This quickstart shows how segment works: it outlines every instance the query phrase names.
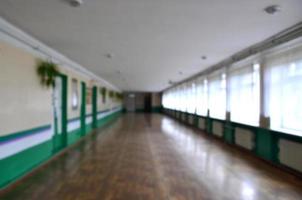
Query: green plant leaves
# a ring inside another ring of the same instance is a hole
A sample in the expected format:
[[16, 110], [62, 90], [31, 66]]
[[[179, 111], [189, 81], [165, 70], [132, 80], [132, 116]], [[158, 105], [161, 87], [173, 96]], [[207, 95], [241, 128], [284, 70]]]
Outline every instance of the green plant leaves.
[[53, 63], [48, 61], [44, 61], [40, 60], [37, 64], [37, 73], [40, 78], [41, 85], [46, 87], [48, 88], [55, 85], [55, 77], [60, 73], [58, 70], [57, 65]]

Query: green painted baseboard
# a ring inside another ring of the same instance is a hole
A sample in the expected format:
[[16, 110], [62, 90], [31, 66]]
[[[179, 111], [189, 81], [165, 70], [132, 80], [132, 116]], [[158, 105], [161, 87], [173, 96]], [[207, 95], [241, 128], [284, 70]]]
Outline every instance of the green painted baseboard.
[[[238, 123], [224, 120], [215, 119], [208, 116], [201, 116], [195, 115], [196, 118], [201, 118], [205, 119], [205, 131], [209, 134], [213, 134], [213, 122], [217, 121], [223, 124], [223, 136], [221, 139], [225, 141], [230, 144], [235, 145], [235, 129], [240, 128], [251, 131], [254, 135], [254, 146], [252, 150], [250, 150], [253, 154], [259, 157], [277, 165], [281, 165], [279, 158], [279, 152], [278, 141], [281, 139], [285, 139], [296, 142], [302, 144], [302, 137], [274, 131], [269, 129], [266, 129], [259, 127], [248, 125]], [[188, 114], [184, 112], [167, 109], [163, 109], [162, 112], [181, 121], [187, 123], [187, 118]], [[194, 125], [198, 128], [197, 124]], [[182, 120], [184, 116], [185, 120]]]
[[9, 157], [2, 160], [0, 160], [0, 187], [1, 189], [8, 185], [38, 166], [45, 161], [50, 158], [53, 154], [52, 149], [53, 151], [53, 144], [52, 140], [50, 140], [43, 143], [28, 149]]
[[[0, 160], [0, 190], [6, 187], [31, 171], [52, 157], [62, 149], [59, 149], [55, 152], [53, 148], [54, 143], [59, 139], [54, 138], [45, 142], [25, 150], [7, 158]], [[92, 131], [92, 123], [86, 125], [86, 133], [82, 134], [80, 129], [72, 131], [67, 134], [67, 146], [73, 144], [83, 137], [81, 136], [84, 135]], [[107, 116], [97, 121], [97, 127], [101, 127], [115, 118], [118, 117], [121, 112], [122, 111], [118, 111]], [[60, 144], [57, 145], [60, 146]]]
[[161, 106], [156, 106], [158, 107], [152, 107], [152, 108], [151, 112], [154, 113], [160, 113], [162, 108]]

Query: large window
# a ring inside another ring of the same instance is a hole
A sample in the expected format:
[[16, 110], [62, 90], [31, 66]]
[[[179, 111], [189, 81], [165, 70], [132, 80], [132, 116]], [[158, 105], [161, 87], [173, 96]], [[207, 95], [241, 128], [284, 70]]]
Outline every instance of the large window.
[[225, 119], [226, 109], [226, 74], [224, 73], [215, 73], [217, 74], [211, 76], [208, 83], [209, 89], [209, 104], [210, 116], [214, 118], [221, 119]]
[[[260, 114], [268, 119], [269, 124], [268, 128], [275, 130], [302, 136], [302, 48], [301, 43], [290, 43], [263, 53], [259, 62], [260, 64], [256, 63], [249, 58], [247, 60], [238, 62], [232, 65], [227, 69], [216, 71], [198, 78], [192, 81], [184, 83], [174, 88], [164, 92], [163, 101], [164, 107], [179, 110], [184, 112], [195, 113], [202, 116], [206, 116], [209, 109], [210, 117], [224, 120], [226, 117], [226, 111], [230, 111], [230, 120], [234, 122], [255, 126], [259, 126]], [[262, 118], [263, 121], [265, 125], [266, 119]]]
[[267, 58], [265, 73], [266, 109], [267, 107], [266, 114], [270, 119], [271, 128], [276, 130], [287, 131], [301, 134], [302, 128], [302, 68], [302, 47], [300, 47], [284, 53]]
[[187, 90], [187, 95], [188, 93], [187, 98], [188, 98], [187, 101], [187, 109], [188, 113], [195, 113], [196, 109], [196, 100], [195, 102], [196, 96], [196, 86], [194, 82], [190, 82], [188, 85]]
[[208, 105], [208, 86], [207, 79], [203, 78], [201, 78], [198, 82], [196, 89], [196, 100], [197, 114], [200, 115], [205, 116], [207, 115]]
[[260, 85], [259, 74], [260, 64], [255, 64], [253, 65], [251, 64], [243, 67], [238, 67], [238, 66], [231, 68], [230, 72], [228, 75], [228, 83], [229, 103], [231, 115], [231, 121], [252, 125], [259, 125], [260, 97]]

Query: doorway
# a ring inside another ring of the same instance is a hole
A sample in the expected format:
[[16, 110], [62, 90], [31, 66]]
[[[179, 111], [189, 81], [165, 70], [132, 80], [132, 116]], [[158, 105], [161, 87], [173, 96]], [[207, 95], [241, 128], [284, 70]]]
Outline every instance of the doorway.
[[147, 112], [151, 112], [151, 106], [152, 108], [151, 103], [151, 95], [152, 94], [148, 93], [146, 95], [145, 93], [144, 100], [144, 111]]
[[126, 111], [129, 112], [135, 112], [136, 107], [135, 104], [135, 94], [128, 94], [126, 97], [125, 108], [126, 106]]
[[57, 152], [64, 148], [66, 146], [67, 142], [67, 77], [64, 75], [59, 75], [55, 80], [55, 85], [54, 85], [52, 98], [53, 104], [53, 127], [54, 132], [53, 139], [53, 152]]

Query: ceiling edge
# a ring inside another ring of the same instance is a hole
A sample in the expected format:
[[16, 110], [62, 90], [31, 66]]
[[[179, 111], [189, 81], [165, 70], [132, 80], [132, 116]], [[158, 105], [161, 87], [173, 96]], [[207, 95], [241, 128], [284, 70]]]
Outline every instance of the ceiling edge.
[[180, 85], [186, 82], [192, 81], [192, 80], [204, 75], [212, 73], [212, 72], [223, 68], [224, 67], [230, 66], [232, 64], [242, 60], [256, 54], [285, 43], [298, 38], [302, 36], [302, 22], [300, 22], [296, 24], [270, 37], [260, 42], [250, 46], [246, 48], [219, 62], [200, 72], [166, 88], [161, 91], [162, 92], [163, 92], [178, 85]]
[[10, 23], [6, 20], [0, 17], [0, 30], [1, 38], [9, 42], [11, 42], [15, 45], [24, 49], [43, 59], [49, 59], [56, 63], [60, 64], [62, 67], [77, 71], [85, 75], [90, 78], [92, 78], [105, 84], [106, 86], [116, 90], [121, 91], [119, 88], [88, 70], [79, 64], [73, 61], [64, 55], [53, 49], [48, 46], [37, 39], [31, 36], [19, 28]]

